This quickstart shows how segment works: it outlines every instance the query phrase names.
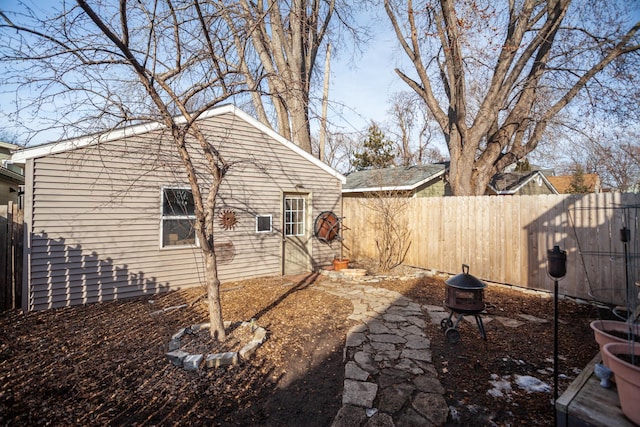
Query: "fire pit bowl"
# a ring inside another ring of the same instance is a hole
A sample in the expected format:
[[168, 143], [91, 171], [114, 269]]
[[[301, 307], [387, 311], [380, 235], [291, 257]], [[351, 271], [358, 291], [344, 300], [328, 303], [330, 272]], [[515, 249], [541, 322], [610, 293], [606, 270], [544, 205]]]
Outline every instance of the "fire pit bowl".
[[[445, 281], [446, 287], [444, 304], [451, 312], [449, 316], [441, 321], [441, 326], [445, 333], [447, 340], [452, 343], [457, 343], [460, 339], [460, 334], [457, 328], [459, 322], [463, 319], [464, 315], [473, 315], [475, 319], [482, 338], [486, 340], [486, 335], [480, 314], [485, 310], [484, 295], [484, 289], [487, 285], [475, 277], [469, 274], [469, 266], [463, 263], [462, 268], [462, 273], [454, 276]], [[454, 324], [453, 319], [454, 314], [457, 314], [457, 318]]]

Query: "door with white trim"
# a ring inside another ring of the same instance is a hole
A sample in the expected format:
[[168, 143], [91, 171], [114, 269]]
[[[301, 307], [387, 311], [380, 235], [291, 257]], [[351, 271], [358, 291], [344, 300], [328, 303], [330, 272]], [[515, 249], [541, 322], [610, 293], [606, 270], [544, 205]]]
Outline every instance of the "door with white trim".
[[298, 274], [311, 271], [311, 234], [308, 211], [308, 194], [289, 193], [284, 195], [283, 212], [283, 218], [284, 222], [283, 227], [284, 242], [283, 247], [283, 274], [286, 275]]

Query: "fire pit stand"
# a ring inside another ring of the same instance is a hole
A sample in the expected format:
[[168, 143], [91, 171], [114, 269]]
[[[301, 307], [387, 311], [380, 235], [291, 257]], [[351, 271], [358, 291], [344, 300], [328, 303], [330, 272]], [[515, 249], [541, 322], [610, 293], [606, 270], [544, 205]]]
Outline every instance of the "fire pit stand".
[[[460, 339], [460, 334], [457, 328], [461, 320], [467, 315], [473, 315], [476, 321], [481, 337], [486, 341], [486, 334], [480, 313], [485, 310], [484, 295], [484, 289], [487, 285], [483, 282], [468, 273], [469, 269], [469, 265], [463, 264], [462, 267], [463, 273], [459, 274], [448, 279], [445, 283], [447, 286], [444, 304], [451, 312], [448, 318], [442, 319], [441, 326], [449, 343], [457, 343]], [[457, 317], [455, 322], [452, 320], [455, 314]]]

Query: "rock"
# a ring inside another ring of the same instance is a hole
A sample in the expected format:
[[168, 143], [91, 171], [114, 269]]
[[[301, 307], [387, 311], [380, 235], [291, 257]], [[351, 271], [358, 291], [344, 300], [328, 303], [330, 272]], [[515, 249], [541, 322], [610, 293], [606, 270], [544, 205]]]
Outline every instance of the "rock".
[[390, 343], [372, 342], [371, 345], [377, 352], [395, 350], [396, 346], [395, 345]]
[[392, 334], [371, 334], [369, 337], [370, 341], [374, 342], [389, 343], [399, 344], [400, 343], [405, 343], [406, 341], [405, 339], [396, 335]]
[[426, 337], [414, 335], [408, 335], [404, 337], [407, 340], [406, 347], [410, 349], [428, 349], [430, 346], [430, 340]]
[[188, 356], [190, 354], [186, 352], [178, 349], [169, 352], [164, 355], [176, 366], [182, 366], [184, 358]]
[[349, 404], [359, 406], [366, 408], [371, 408], [375, 399], [378, 389], [378, 385], [374, 383], [357, 381], [345, 379], [344, 384], [342, 404]]
[[409, 407], [402, 411], [399, 416], [397, 420], [397, 425], [404, 427], [431, 427], [435, 425], [429, 421], [429, 420], [412, 408]]
[[418, 390], [428, 393], [433, 393], [444, 394], [445, 390], [437, 378], [429, 375], [421, 375], [414, 378], [413, 382], [416, 386]]
[[409, 399], [415, 388], [412, 384], [406, 383], [396, 384], [388, 387], [382, 390], [379, 395], [378, 406], [381, 411], [391, 413], [395, 413], [401, 409]]
[[378, 371], [378, 369], [374, 363], [370, 354], [362, 351], [355, 354], [354, 357], [355, 362], [363, 369], [375, 375]]
[[169, 352], [180, 349], [181, 343], [180, 339], [171, 339], [169, 343], [168, 348]]
[[366, 337], [364, 333], [357, 332], [359, 333], [355, 333], [349, 334], [347, 335], [346, 344], [347, 347], [356, 347], [360, 345], [364, 342], [366, 341]]
[[358, 426], [362, 424], [366, 419], [365, 409], [361, 407], [350, 405], [343, 405], [334, 419], [331, 427], [349, 427]]
[[395, 425], [392, 418], [389, 414], [383, 413], [378, 412], [369, 419], [365, 425], [365, 427], [395, 427]]
[[267, 333], [266, 329], [262, 327], [258, 327], [255, 331], [253, 335], [252, 341], [256, 341], [260, 344], [261, 344], [265, 341]]
[[379, 321], [373, 321], [367, 326], [369, 326], [369, 330], [371, 334], [385, 334], [389, 333], [389, 329], [383, 322]]
[[350, 361], [345, 366], [345, 378], [350, 379], [361, 381], [365, 381], [369, 378], [369, 373], [361, 368], [354, 362]]
[[241, 359], [246, 360], [250, 358], [261, 344], [261, 342], [259, 341], [252, 341], [242, 347], [239, 351], [238, 354]]
[[406, 358], [428, 362], [432, 362], [432, 355], [430, 350], [421, 350], [407, 349], [403, 349], [401, 356], [402, 358]]
[[548, 323], [548, 320], [536, 317], [536, 316], [525, 314], [518, 314], [518, 316], [526, 320], [536, 323], [542, 323], [540, 324]]
[[224, 353], [209, 354], [206, 359], [206, 366], [209, 368], [217, 368], [221, 366], [236, 365], [238, 362], [238, 352], [227, 352]]
[[432, 423], [436, 425], [442, 425], [446, 422], [449, 411], [448, 406], [442, 395], [433, 393], [427, 393], [419, 392], [412, 402], [412, 407], [426, 418]]
[[525, 322], [520, 321], [513, 319], [508, 318], [499, 316], [495, 316], [494, 318], [503, 325], [507, 327], [516, 328], [525, 324]]
[[186, 370], [198, 370], [200, 365], [203, 359], [203, 355], [201, 354], [190, 354], [183, 359], [183, 368]]

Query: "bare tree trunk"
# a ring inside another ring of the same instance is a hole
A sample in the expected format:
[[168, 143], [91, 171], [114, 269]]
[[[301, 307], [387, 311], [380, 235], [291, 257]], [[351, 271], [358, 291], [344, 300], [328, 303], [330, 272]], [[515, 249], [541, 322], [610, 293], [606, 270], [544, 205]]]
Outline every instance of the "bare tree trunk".
[[210, 332], [212, 337], [222, 341], [226, 340], [226, 334], [222, 314], [220, 296], [220, 281], [217, 275], [217, 262], [215, 252], [211, 251], [204, 254], [205, 274], [207, 289], [210, 325]]
[[319, 150], [318, 157], [321, 161], [325, 162], [325, 148], [327, 129], [327, 120], [328, 98], [329, 87], [330, 67], [331, 45], [330, 42], [327, 47], [325, 62], [323, 93], [322, 104], [322, 111], [321, 124], [319, 138]]

